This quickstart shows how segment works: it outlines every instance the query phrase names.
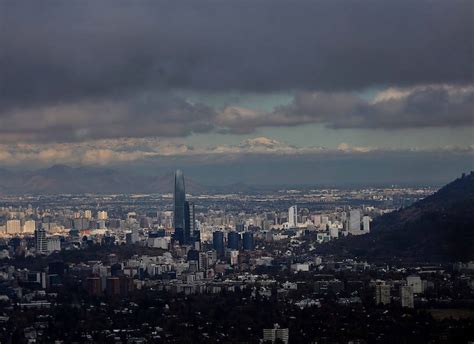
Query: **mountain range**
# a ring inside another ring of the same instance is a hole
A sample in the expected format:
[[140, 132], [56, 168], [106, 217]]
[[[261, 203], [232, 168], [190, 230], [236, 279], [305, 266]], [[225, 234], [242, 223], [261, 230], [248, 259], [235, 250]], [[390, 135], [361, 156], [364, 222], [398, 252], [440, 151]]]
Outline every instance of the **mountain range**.
[[432, 262], [437, 261], [474, 261], [474, 171], [469, 174], [464, 175], [443, 187], [436, 193], [405, 208], [380, 216], [373, 221], [371, 233], [361, 236], [350, 236], [330, 242], [320, 247], [322, 253], [362, 258], [372, 260], [391, 261], [400, 259]]
[[[151, 176], [139, 176], [107, 168], [83, 167], [74, 168], [64, 165], [55, 165], [51, 167], [34, 171], [15, 171], [4, 169], [0, 169], [0, 194], [71, 194], [94, 193], [167, 193], [173, 192], [174, 176], [171, 172], [157, 177]], [[202, 192], [207, 189], [202, 185], [186, 177], [186, 191], [191, 193], [196, 192]]]

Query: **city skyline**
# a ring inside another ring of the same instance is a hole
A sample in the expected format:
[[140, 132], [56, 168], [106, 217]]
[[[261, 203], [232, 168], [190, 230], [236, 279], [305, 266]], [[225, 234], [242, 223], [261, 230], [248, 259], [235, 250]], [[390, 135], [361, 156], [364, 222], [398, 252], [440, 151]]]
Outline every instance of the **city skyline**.
[[0, 343], [246, 343], [250, 344], [349, 343], [474, 343], [474, 54], [473, 0], [13, 0], [0, 0]]

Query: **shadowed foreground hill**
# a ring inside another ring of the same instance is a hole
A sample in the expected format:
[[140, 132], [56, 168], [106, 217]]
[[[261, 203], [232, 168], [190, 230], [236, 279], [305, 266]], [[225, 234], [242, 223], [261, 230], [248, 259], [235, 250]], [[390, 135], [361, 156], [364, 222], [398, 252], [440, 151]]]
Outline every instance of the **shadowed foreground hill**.
[[467, 261], [474, 260], [474, 171], [468, 175], [460, 178], [443, 187], [436, 193], [408, 207], [382, 216], [374, 220], [370, 234], [356, 237], [351, 236], [322, 245], [320, 249], [322, 253], [331, 253], [343, 256], [355, 256], [368, 259], [379, 260], [405, 259], [416, 261]]

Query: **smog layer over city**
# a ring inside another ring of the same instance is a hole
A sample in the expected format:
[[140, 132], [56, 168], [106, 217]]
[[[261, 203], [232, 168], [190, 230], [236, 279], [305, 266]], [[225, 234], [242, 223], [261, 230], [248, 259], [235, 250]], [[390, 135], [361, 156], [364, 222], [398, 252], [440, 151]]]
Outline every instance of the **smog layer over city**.
[[139, 0], [14, 0], [0, 0], [0, 343], [123, 343], [258, 343], [265, 344], [474, 343], [474, 3], [470, 0]]

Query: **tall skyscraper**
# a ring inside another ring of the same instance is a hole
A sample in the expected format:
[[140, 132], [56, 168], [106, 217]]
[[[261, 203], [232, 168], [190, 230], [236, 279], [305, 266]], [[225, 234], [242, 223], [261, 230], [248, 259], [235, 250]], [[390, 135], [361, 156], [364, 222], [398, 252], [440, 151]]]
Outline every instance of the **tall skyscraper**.
[[9, 234], [17, 234], [21, 233], [21, 221], [16, 219], [11, 219], [13, 220], [8, 220], [6, 224], [6, 233]]
[[251, 232], [244, 232], [243, 235], [243, 250], [253, 250], [254, 248], [254, 244], [253, 233]]
[[195, 235], [195, 209], [194, 204], [188, 201], [185, 201], [185, 215], [184, 238], [184, 244], [192, 244], [195, 240], [194, 233]]
[[240, 234], [237, 232], [230, 232], [228, 233], [227, 242], [227, 247], [233, 250], [239, 250], [241, 238]]
[[406, 277], [407, 283], [407, 285], [411, 287], [414, 294], [419, 294], [423, 292], [423, 283], [420, 277], [420, 276], [413, 275]]
[[370, 217], [366, 215], [362, 217], [363, 231], [365, 233], [369, 233], [370, 231]]
[[41, 253], [47, 253], [48, 251], [48, 244], [46, 236], [46, 232], [45, 228], [41, 225], [36, 229], [35, 234], [35, 246], [36, 252]]
[[402, 307], [410, 308], [414, 308], [414, 301], [413, 288], [410, 286], [402, 286], [400, 290], [401, 295], [401, 303]]
[[85, 210], [84, 213], [84, 218], [88, 219], [88, 220], [92, 219], [92, 211], [90, 210]]
[[297, 206], [295, 205], [296, 206], [291, 206], [288, 210], [288, 224], [289, 228], [296, 228], [298, 223], [297, 217], [298, 215]]
[[360, 234], [361, 222], [360, 210], [351, 210], [349, 214], [349, 231], [350, 233], [355, 235]]
[[390, 304], [390, 285], [386, 285], [385, 283], [381, 284], [376, 285], [376, 304]]
[[213, 232], [213, 249], [217, 252], [217, 256], [220, 257], [222, 257], [223, 256], [225, 252], [224, 245], [224, 236], [222, 231], [217, 231]]
[[32, 234], [34, 233], [36, 228], [36, 224], [34, 220], [26, 220], [23, 226], [23, 233], [26, 234]]
[[97, 214], [97, 219], [100, 220], [106, 220], [108, 219], [108, 215], [107, 211], [99, 211]]
[[174, 225], [175, 231], [177, 230], [184, 231], [185, 227], [185, 190], [184, 175], [182, 171], [178, 169], [175, 173], [174, 196]]

